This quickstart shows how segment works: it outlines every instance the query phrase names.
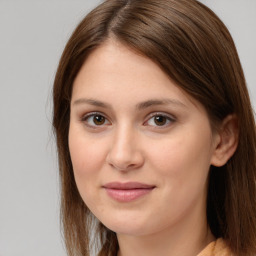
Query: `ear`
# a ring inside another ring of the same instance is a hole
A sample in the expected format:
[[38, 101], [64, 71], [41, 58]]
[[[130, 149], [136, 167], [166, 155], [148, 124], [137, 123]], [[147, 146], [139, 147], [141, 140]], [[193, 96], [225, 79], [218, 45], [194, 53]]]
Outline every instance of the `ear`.
[[211, 161], [211, 164], [217, 167], [219, 167], [225, 165], [228, 160], [230, 159], [237, 149], [239, 132], [238, 125], [238, 121], [236, 115], [228, 115], [223, 121], [215, 137], [215, 141], [214, 150]]

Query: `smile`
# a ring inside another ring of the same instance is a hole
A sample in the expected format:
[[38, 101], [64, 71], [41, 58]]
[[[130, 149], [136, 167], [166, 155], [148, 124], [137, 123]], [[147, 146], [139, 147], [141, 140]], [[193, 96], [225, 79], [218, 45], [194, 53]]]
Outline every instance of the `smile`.
[[144, 184], [136, 182], [121, 183], [117, 182], [111, 182], [113, 183], [108, 183], [103, 186], [103, 187], [106, 191], [108, 195], [109, 196], [113, 199], [120, 202], [129, 202], [137, 199], [145, 195], [150, 193], [155, 187], [156, 186]]

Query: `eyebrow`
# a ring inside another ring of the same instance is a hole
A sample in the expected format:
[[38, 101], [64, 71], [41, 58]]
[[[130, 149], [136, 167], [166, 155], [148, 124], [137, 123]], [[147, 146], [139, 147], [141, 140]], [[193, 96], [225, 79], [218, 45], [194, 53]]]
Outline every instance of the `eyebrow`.
[[[182, 107], [187, 107], [185, 104], [178, 100], [174, 99], [167, 99], [163, 98], [165, 99], [153, 99], [147, 100], [143, 102], [136, 104], [136, 109], [140, 110], [148, 108], [152, 106], [167, 105], [174, 105]], [[112, 108], [110, 104], [94, 99], [90, 98], [82, 98], [75, 100], [73, 103], [73, 105], [87, 104], [103, 108], [111, 109]]]
[[183, 107], [186, 107], [186, 105], [180, 101], [179, 101], [175, 99], [150, 99], [152, 100], [148, 100], [144, 102], [142, 102], [136, 105], [136, 108], [140, 110], [151, 107], [151, 106], [166, 105], [175, 105]]
[[82, 98], [75, 100], [73, 104], [74, 105], [87, 104], [99, 107], [106, 108], [111, 108], [111, 105], [107, 103], [105, 103], [101, 101], [93, 99], [87, 98]]

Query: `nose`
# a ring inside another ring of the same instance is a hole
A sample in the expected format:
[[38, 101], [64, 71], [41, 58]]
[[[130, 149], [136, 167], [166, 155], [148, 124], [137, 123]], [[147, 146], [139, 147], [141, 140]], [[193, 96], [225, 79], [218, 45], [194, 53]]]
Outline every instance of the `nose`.
[[107, 163], [117, 170], [122, 171], [127, 171], [137, 169], [142, 166], [144, 162], [144, 158], [142, 152], [138, 134], [135, 130], [127, 126], [123, 126], [116, 130], [113, 136], [112, 142], [107, 156]]

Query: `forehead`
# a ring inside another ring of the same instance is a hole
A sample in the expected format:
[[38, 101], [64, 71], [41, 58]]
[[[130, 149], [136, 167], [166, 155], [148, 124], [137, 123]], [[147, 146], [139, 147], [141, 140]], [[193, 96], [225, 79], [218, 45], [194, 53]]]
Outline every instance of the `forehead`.
[[[104, 76], [108, 77], [108, 79], [113, 78], [122, 77], [128, 79], [128, 83], [134, 80], [142, 82], [147, 79], [155, 77], [159, 79], [169, 80], [169, 77], [165, 74], [162, 71], [153, 61], [146, 57], [138, 53], [119, 42], [115, 40], [108, 40], [93, 51], [88, 57], [85, 61], [77, 77], [74, 84], [76, 84], [76, 80], [80, 80], [81, 82], [82, 77], [81, 73], [83, 74], [83, 78], [90, 79], [88, 78], [100, 79]], [[126, 81], [122, 78], [123, 82]]]
[[181, 101], [188, 106], [192, 105], [196, 106], [200, 105], [197, 101], [190, 96], [172, 81], [170, 77], [154, 62], [150, 59], [134, 51], [117, 41], [109, 40], [94, 50], [88, 57], [81, 68], [74, 82], [73, 86], [72, 101], [76, 100], [80, 97], [93, 98], [97, 97], [102, 100], [117, 101], [120, 99], [120, 103], [124, 103], [124, 100], [133, 99], [134, 102], [143, 101], [153, 99], [158, 99], [169, 97], [173, 100]]

